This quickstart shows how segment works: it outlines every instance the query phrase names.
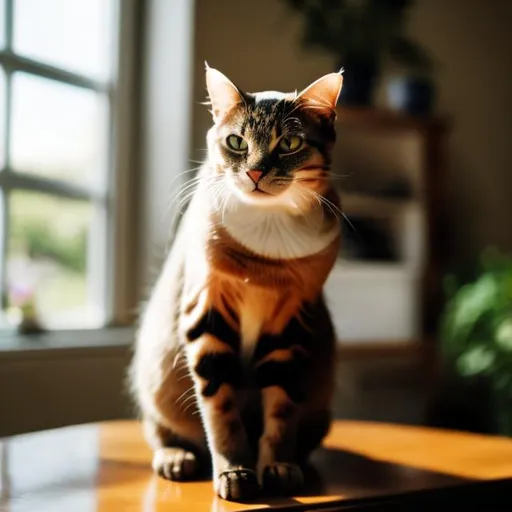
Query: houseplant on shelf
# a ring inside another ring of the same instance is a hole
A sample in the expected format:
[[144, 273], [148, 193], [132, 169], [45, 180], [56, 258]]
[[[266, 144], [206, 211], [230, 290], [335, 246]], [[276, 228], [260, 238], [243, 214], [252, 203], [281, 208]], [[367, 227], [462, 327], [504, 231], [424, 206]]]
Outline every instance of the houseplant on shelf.
[[371, 104], [374, 87], [381, 73], [385, 60], [390, 59], [396, 60], [403, 65], [417, 64], [426, 56], [417, 43], [409, 40], [404, 36], [406, 11], [413, 4], [412, 0], [284, 0], [291, 8], [298, 11], [303, 15], [304, 21], [302, 36], [303, 47], [319, 47], [334, 55], [340, 68], [344, 68], [344, 85], [340, 99], [343, 104], [355, 106], [367, 106]]
[[[471, 277], [461, 280], [452, 275], [447, 278], [446, 287], [448, 298], [442, 319], [440, 337], [442, 362], [444, 373], [458, 382], [459, 395], [453, 402], [451, 409], [462, 403], [469, 388], [475, 390], [485, 388], [482, 396], [486, 396], [489, 404], [482, 404], [473, 396], [470, 402], [474, 416], [481, 416], [483, 411], [487, 409], [489, 425], [486, 429], [512, 437], [512, 257], [504, 255], [493, 249], [484, 252]], [[457, 428], [465, 428], [465, 425], [456, 425]]]
[[397, 37], [390, 49], [390, 57], [393, 62], [393, 77], [389, 82], [387, 88], [388, 103], [393, 108], [414, 115], [422, 116], [430, 114], [435, 100], [435, 85], [432, 78], [434, 63], [421, 46], [413, 40]]

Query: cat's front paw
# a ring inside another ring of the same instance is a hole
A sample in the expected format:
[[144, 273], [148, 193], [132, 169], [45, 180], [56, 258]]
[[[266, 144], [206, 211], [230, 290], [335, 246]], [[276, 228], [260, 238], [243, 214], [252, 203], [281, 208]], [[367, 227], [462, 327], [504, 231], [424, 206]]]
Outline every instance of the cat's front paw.
[[154, 452], [152, 465], [155, 472], [160, 476], [168, 480], [183, 481], [192, 479], [198, 473], [199, 465], [196, 456], [191, 452], [179, 447], [171, 447], [167, 448], [159, 448]]
[[257, 478], [256, 472], [245, 468], [233, 468], [219, 473], [215, 481], [215, 489], [218, 495], [225, 500], [234, 501], [249, 501], [256, 497], [260, 490], [259, 484]]
[[261, 474], [260, 478], [262, 483], [263, 489], [266, 494], [285, 496], [291, 495], [301, 488], [304, 482], [303, 474], [301, 469], [298, 465], [289, 463], [277, 462], [264, 466], [261, 470]]

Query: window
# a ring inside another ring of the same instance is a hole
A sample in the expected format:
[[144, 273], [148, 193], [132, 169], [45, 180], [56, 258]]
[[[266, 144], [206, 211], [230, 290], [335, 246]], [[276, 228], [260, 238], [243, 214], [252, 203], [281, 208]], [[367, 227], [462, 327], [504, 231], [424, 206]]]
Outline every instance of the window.
[[0, 317], [0, 329], [16, 325], [24, 315], [34, 311], [47, 329], [100, 327], [111, 321], [116, 307], [114, 300], [116, 256], [113, 242], [118, 236], [121, 197], [117, 193], [121, 137], [128, 132], [115, 128], [122, 110], [128, 111], [126, 96], [119, 90], [122, 74], [119, 56], [126, 60], [127, 47], [118, 52], [122, 44], [124, 10], [134, 3], [117, 0], [0, 0], [0, 259], [2, 307]]

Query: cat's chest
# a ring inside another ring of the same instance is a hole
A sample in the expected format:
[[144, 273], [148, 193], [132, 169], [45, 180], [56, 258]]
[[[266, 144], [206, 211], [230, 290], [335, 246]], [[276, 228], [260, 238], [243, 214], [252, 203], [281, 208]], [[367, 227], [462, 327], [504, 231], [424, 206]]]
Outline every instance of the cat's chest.
[[283, 213], [278, 214], [272, 211], [262, 210], [251, 210], [245, 205], [239, 205], [235, 208], [229, 209], [223, 214], [223, 225], [229, 236], [246, 248], [259, 256], [276, 259], [289, 260], [307, 257], [323, 251], [338, 235], [338, 226], [334, 223], [330, 229], [322, 231], [313, 214], [309, 219], [305, 217], [296, 217]]
[[254, 349], [262, 333], [265, 324], [269, 318], [268, 306], [259, 301], [252, 301], [247, 297], [241, 301], [238, 313], [239, 319], [239, 323], [241, 352], [243, 357], [249, 359], [254, 352]]
[[289, 322], [299, 312], [300, 302], [287, 291], [270, 290], [254, 286], [248, 282], [239, 287], [236, 304], [232, 304], [238, 319], [238, 331], [240, 342], [240, 352], [243, 359], [250, 360], [261, 337], [267, 334], [278, 335], [285, 329]]
[[275, 312], [278, 301], [276, 295], [263, 292], [259, 292], [249, 288], [242, 296], [238, 306], [239, 325], [241, 349], [242, 354], [246, 359], [252, 356], [255, 347], [260, 337], [265, 331], [278, 329], [279, 326], [275, 324]]

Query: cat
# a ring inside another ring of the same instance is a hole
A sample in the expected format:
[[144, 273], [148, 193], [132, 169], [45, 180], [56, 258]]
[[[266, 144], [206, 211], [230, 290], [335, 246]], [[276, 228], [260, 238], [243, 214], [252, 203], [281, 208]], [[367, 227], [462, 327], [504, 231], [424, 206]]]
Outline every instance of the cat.
[[291, 495], [303, 485], [303, 466], [329, 430], [331, 419], [330, 404], [333, 393], [335, 331], [323, 295], [323, 286], [337, 258], [341, 239], [340, 207], [330, 171], [331, 156], [336, 137], [336, 106], [342, 85], [342, 73], [328, 73], [298, 93], [245, 93], [221, 72], [206, 65], [206, 81], [214, 124], [207, 133], [207, 157], [195, 180], [196, 187], [176, 233], [172, 247], [141, 318], [131, 366], [132, 389], [147, 441], [153, 450], [153, 470], [168, 480], [196, 479], [207, 466], [212, 470], [214, 491], [224, 500], [241, 501], [256, 497], [260, 493]]

